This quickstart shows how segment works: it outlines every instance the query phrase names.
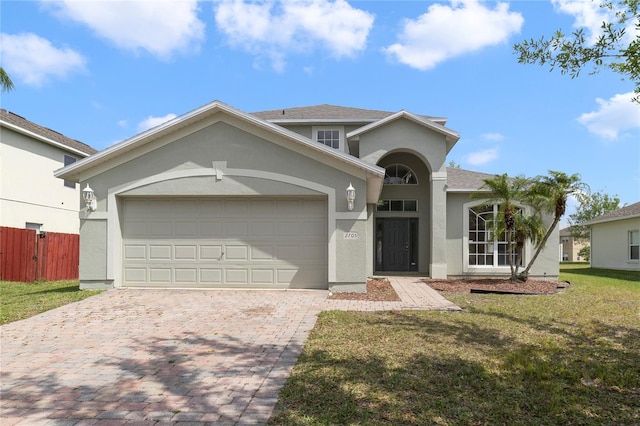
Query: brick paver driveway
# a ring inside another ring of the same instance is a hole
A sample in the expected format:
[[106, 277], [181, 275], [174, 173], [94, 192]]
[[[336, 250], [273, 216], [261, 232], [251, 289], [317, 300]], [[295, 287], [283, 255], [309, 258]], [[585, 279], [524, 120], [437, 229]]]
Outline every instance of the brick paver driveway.
[[326, 297], [324, 291], [253, 291], [149, 290], [127, 291], [110, 290], [94, 297], [24, 320], [2, 326], [1, 403], [0, 422], [4, 426], [15, 424], [39, 425], [110, 424], [136, 423], [141, 424], [182, 424], [179, 422], [225, 424], [262, 424], [269, 418], [281, 387], [286, 381]]

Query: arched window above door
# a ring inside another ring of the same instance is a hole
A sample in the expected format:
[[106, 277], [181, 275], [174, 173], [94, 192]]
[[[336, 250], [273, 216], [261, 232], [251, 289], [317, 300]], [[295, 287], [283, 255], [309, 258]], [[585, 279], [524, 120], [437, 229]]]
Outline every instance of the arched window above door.
[[408, 167], [404, 165], [400, 164], [393, 164], [386, 167], [386, 171], [384, 180], [384, 184], [399, 185], [405, 184], [414, 185], [418, 184], [416, 176], [414, 172]]

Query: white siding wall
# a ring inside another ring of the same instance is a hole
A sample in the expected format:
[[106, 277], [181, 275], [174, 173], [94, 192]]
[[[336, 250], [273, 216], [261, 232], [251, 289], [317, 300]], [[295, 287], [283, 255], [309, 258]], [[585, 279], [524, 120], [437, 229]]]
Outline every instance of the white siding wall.
[[625, 270], [640, 270], [640, 263], [636, 260], [629, 260], [629, 231], [640, 229], [640, 218], [632, 218], [630, 219], [620, 220], [592, 225], [591, 230], [591, 267], [596, 268], [616, 269]]

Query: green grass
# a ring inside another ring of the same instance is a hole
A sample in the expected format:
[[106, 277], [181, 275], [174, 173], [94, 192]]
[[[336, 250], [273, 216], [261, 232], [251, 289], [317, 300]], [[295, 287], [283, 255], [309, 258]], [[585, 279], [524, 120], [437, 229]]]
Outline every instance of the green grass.
[[357, 312], [324, 312], [320, 317], [289, 380], [281, 392], [271, 425], [362, 425], [377, 424], [402, 425], [640, 425], [640, 273], [592, 270], [583, 264], [562, 265], [561, 279], [573, 284], [556, 295], [532, 296], [466, 294], [445, 296], [463, 308], [463, 312], [398, 311], [377, 313]]
[[0, 324], [4, 324], [15, 321], [27, 318], [63, 305], [81, 300], [101, 292], [80, 290], [78, 281], [64, 281], [28, 283], [16, 282], [0, 281]]

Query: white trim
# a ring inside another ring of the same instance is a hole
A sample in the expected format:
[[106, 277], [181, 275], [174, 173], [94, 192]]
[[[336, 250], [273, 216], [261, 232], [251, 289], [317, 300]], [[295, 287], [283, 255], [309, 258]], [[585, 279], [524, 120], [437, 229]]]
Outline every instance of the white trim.
[[[510, 273], [510, 265], [504, 265], [497, 266], [487, 265], [469, 265], [469, 209], [472, 207], [480, 206], [486, 203], [486, 199], [482, 200], [474, 200], [463, 204], [463, 222], [462, 226], [463, 232], [462, 239], [463, 251], [462, 249], [463, 260], [462, 258], [463, 273], [480, 273], [489, 275], [492, 273]], [[527, 241], [524, 248], [524, 255], [522, 260], [525, 268], [528, 264], [533, 251], [534, 251], [531, 242]], [[516, 204], [516, 206], [526, 211], [528, 208], [522, 205]], [[494, 214], [496, 204], [492, 204], [494, 207]]]
[[7, 122], [3, 120], [0, 120], [0, 124], [12, 130], [40, 141], [48, 144], [82, 156], [83, 158], [92, 155], [82, 151], [60, 142], [58, 142], [33, 132], [11, 123]]
[[[118, 195], [137, 188], [154, 183], [187, 177], [204, 176], [216, 176], [223, 162], [216, 162], [218, 168], [202, 169], [174, 170], [143, 178], [137, 181], [121, 185], [110, 189], [107, 196], [107, 211], [100, 216], [106, 215], [108, 219], [107, 231], [108, 235], [106, 251], [107, 257], [107, 280], [113, 280], [118, 288], [122, 281], [122, 227], [118, 210]], [[245, 169], [223, 169], [224, 175], [229, 176], [251, 177], [287, 183], [310, 189], [327, 195], [327, 225], [328, 251], [327, 255], [328, 273], [328, 282], [336, 282], [337, 277], [336, 264], [337, 253], [335, 189], [310, 181], [286, 175], [276, 173]], [[110, 241], [113, 247], [108, 247]], [[98, 215], [94, 218], [98, 220]]]
[[587, 226], [591, 226], [596, 224], [605, 223], [624, 220], [638, 218], [640, 218], [640, 214], [628, 214], [630, 215], [622, 216], [609, 217], [598, 219], [598, 218], [590, 220], [583, 225]]
[[638, 259], [632, 259], [631, 256], [631, 247], [636, 245], [639, 249], [640, 252], [640, 241], [632, 245], [631, 238], [632, 233], [637, 233], [638, 235], [638, 239], [640, 239], [640, 230], [636, 229], [632, 229], [627, 231], [628, 236], [627, 245], [627, 254], [628, 252], [627, 261], [630, 263], [638, 263], [640, 262], [640, 258]]
[[435, 131], [444, 135], [447, 143], [447, 152], [449, 152], [460, 138], [460, 135], [456, 132], [432, 120], [416, 115], [405, 110], [402, 110], [389, 116], [350, 132], [346, 135], [347, 139], [356, 138], [362, 134], [375, 129], [388, 123], [401, 118], [405, 118], [418, 124]]
[[[384, 176], [383, 170], [379, 167], [361, 160], [342, 151], [327, 147], [299, 134], [231, 107], [219, 101], [215, 101], [167, 122], [127, 139], [89, 157], [55, 171], [53, 176], [74, 180], [82, 172], [95, 167], [98, 164], [106, 162], [123, 153], [158, 139], [163, 136], [220, 112], [242, 120], [261, 129], [266, 130], [319, 152], [326, 154], [375, 176]], [[94, 175], [87, 175], [81, 180], [87, 180]]]
[[[345, 135], [343, 126], [321, 125], [323, 126], [312, 126], [312, 140], [320, 145], [324, 145], [329, 148], [343, 152], [346, 152]], [[317, 138], [317, 133], [321, 130], [338, 131], [339, 135], [339, 148], [334, 148], [323, 143], [320, 143]]]

